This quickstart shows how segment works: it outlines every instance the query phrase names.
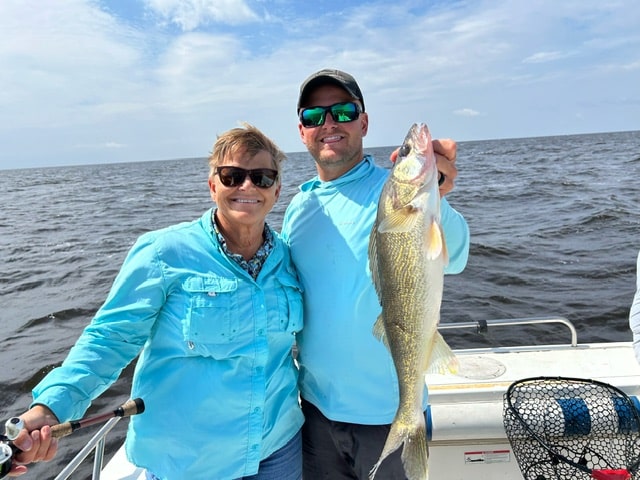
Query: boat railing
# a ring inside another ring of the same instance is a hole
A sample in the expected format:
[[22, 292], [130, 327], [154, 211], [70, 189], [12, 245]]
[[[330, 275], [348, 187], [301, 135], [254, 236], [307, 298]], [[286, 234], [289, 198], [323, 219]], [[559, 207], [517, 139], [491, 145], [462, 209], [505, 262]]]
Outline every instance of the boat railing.
[[571, 336], [571, 347], [577, 347], [577, 332], [573, 324], [567, 319], [563, 317], [524, 317], [526, 318], [482, 320], [467, 322], [457, 322], [441, 323], [438, 328], [440, 330], [447, 330], [473, 328], [480, 334], [486, 333], [490, 327], [497, 326], [512, 326], [533, 325], [553, 323], [557, 323], [565, 325], [569, 329]]
[[105, 442], [107, 434], [113, 429], [121, 417], [114, 417], [107, 421], [82, 449], [53, 480], [64, 480], [68, 479], [89, 455], [95, 449], [93, 469], [92, 480], [100, 480], [100, 477], [103, 463]]
[[[527, 318], [482, 320], [469, 322], [441, 323], [438, 328], [441, 330], [449, 330], [475, 328], [477, 333], [486, 333], [489, 327], [504, 326], [538, 325], [542, 324], [557, 323], [565, 325], [569, 330], [571, 334], [571, 347], [577, 347], [577, 333], [573, 324], [567, 319], [563, 317], [529, 317]], [[86, 458], [95, 450], [93, 469], [92, 480], [100, 480], [103, 463], [105, 442], [107, 434], [113, 429], [121, 417], [114, 417], [109, 420], [90, 440], [85, 446], [69, 463], [54, 480], [67, 480], [71, 475]]]

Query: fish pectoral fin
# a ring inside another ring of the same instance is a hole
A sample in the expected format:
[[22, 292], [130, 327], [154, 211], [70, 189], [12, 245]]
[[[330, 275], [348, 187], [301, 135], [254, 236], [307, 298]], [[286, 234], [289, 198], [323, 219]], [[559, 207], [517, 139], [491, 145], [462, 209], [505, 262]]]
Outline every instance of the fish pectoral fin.
[[445, 233], [441, 232], [442, 238], [442, 249], [444, 266], [448, 265], [449, 261], [448, 249], [447, 248], [445, 239], [444, 234]]
[[378, 224], [378, 231], [381, 233], [404, 233], [412, 230], [415, 226], [417, 221], [420, 219], [421, 211], [411, 205], [409, 205], [400, 209], [392, 211]]
[[424, 243], [426, 256], [428, 260], [433, 260], [439, 257], [444, 250], [446, 253], [446, 246], [441, 227], [434, 219], [427, 226], [424, 233]]
[[384, 344], [387, 349], [391, 348], [389, 345], [383, 318], [382, 314], [380, 314], [377, 319], [374, 325], [373, 330], [373, 335], [380, 341]]
[[434, 342], [430, 358], [428, 360], [428, 365], [424, 373], [431, 374], [437, 373], [440, 374], [445, 374], [449, 373], [454, 374], [458, 372], [458, 362], [457, 358], [440, 333], [436, 332], [433, 341]]

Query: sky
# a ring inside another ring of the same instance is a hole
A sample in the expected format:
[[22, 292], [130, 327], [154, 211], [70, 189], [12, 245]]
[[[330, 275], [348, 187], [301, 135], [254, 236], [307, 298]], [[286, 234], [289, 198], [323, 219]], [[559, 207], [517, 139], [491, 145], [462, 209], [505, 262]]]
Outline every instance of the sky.
[[364, 147], [400, 145], [412, 122], [427, 122], [434, 136], [462, 141], [634, 130], [640, 130], [640, 10], [636, 0], [493, 0], [461, 1], [439, 0], [147, 0], [0, 0], [0, 169], [207, 157], [218, 134], [247, 121], [268, 134], [286, 153], [305, 151], [297, 130], [296, 102], [300, 84], [312, 72], [327, 67], [345, 70], [355, 76], [362, 90], [370, 124]]

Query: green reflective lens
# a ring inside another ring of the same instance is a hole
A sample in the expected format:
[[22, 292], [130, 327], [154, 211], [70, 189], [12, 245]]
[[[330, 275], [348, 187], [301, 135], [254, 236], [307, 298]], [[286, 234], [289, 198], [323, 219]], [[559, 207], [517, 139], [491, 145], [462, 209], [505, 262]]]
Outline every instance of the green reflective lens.
[[335, 105], [331, 107], [331, 113], [335, 121], [341, 123], [350, 122], [356, 119], [357, 115], [353, 116], [356, 114], [357, 110], [353, 108], [355, 104], [351, 103], [349, 104], [341, 104]]
[[306, 126], [319, 126], [324, 124], [326, 111], [323, 107], [316, 107], [314, 108], [306, 109], [302, 111], [301, 116], [302, 123]]
[[323, 125], [325, 122], [327, 112], [331, 113], [333, 120], [338, 123], [347, 123], [356, 120], [361, 112], [360, 106], [353, 102], [346, 102], [342, 103], [337, 103], [327, 107], [317, 106], [304, 109], [300, 113], [300, 121], [304, 127], [311, 128]]

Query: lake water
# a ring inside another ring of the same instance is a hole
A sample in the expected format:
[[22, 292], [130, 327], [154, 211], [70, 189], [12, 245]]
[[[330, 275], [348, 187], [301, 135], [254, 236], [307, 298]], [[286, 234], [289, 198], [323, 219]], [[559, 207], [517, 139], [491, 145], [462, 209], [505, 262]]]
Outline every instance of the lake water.
[[[466, 216], [472, 234], [469, 263], [463, 274], [446, 277], [441, 322], [460, 322], [521, 317], [564, 316], [576, 325], [579, 342], [629, 341], [628, 315], [635, 287], [635, 261], [640, 245], [640, 131], [602, 134], [462, 142], [457, 146], [459, 175], [455, 189], [448, 197], [452, 205]], [[0, 353], [0, 420], [19, 414], [29, 405], [31, 388], [53, 367], [59, 364], [103, 301], [128, 249], [141, 233], [197, 217], [211, 205], [207, 183], [208, 167], [204, 158], [165, 161], [0, 171], [0, 321], [4, 338]], [[453, 348], [508, 344], [569, 342], [568, 332], [562, 327], [549, 325], [533, 328], [496, 328], [481, 336], [470, 330], [444, 332]], [[291, 153], [285, 164], [282, 195], [268, 220], [278, 231], [285, 207], [300, 183], [315, 174], [314, 162], [306, 153]], [[51, 479], [96, 430], [94, 426], [61, 440], [59, 455], [52, 463], [36, 465], [25, 478]], [[113, 410], [127, 399], [132, 368], [127, 368], [118, 382], [92, 405], [90, 413]], [[126, 421], [122, 421], [111, 436], [106, 449], [111, 453], [123, 439]], [[381, 164], [389, 165], [388, 156], [394, 147], [367, 149]], [[91, 466], [85, 465], [73, 478], [90, 478]]]

